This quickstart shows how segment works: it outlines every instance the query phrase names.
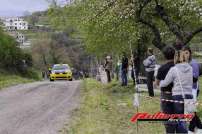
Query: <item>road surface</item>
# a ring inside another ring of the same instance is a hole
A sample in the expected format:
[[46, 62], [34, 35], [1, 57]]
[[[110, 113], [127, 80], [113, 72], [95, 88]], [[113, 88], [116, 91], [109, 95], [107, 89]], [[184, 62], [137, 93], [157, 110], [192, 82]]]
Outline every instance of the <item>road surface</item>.
[[63, 128], [64, 124], [68, 121], [71, 116], [71, 112], [78, 107], [79, 101], [79, 95], [80, 81], [76, 81], [70, 82], [65, 81], [51, 82], [46, 81], [44, 82], [39, 82], [15, 86], [4, 89], [0, 92], [0, 134], [58, 134], [58, 131]]

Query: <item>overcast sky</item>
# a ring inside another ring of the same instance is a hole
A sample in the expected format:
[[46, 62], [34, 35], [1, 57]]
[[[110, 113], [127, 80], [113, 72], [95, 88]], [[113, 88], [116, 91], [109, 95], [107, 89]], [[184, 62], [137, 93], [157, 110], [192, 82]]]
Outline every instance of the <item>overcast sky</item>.
[[26, 11], [32, 12], [35, 11], [39, 11], [46, 10], [48, 7], [48, 2], [47, 4], [46, 0], [0, 0], [0, 16], [17, 16], [24, 15], [22, 14]]

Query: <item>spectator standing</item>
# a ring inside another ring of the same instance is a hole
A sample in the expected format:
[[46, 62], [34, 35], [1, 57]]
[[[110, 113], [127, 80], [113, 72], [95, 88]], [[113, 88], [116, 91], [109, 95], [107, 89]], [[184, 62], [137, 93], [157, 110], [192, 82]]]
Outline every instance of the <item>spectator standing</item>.
[[121, 63], [119, 59], [118, 61], [115, 69], [116, 75], [116, 80], [118, 81], [120, 77], [120, 71]]
[[125, 53], [123, 53], [122, 61], [121, 70], [122, 85], [123, 86], [127, 86], [128, 82], [127, 74], [128, 72], [128, 59]]
[[46, 77], [45, 71], [42, 71], [42, 77], [45, 81], [45, 75]]
[[[184, 47], [183, 50], [189, 59], [189, 62], [192, 67], [193, 71], [193, 81], [192, 92], [194, 100], [197, 101], [197, 98], [199, 94], [199, 91], [198, 80], [200, 73], [200, 67], [198, 62], [194, 59], [192, 59], [192, 52], [190, 48], [191, 47]], [[196, 112], [195, 111], [195, 115], [194, 117], [190, 123], [189, 127], [189, 131], [193, 132], [195, 131], [195, 127], [196, 128], [202, 129], [202, 125], [201, 121]]]
[[139, 83], [139, 79], [138, 76], [139, 78], [140, 66], [140, 58], [138, 54], [134, 52], [132, 56], [132, 60], [131, 58], [132, 62], [132, 76], [134, 84], [135, 82], [135, 78], [136, 80], [137, 85]]
[[154, 95], [153, 86], [154, 76], [154, 72], [156, 63], [156, 59], [153, 53], [153, 49], [152, 48], [148, 48], [147, 55], [148, 55], [147, 57], [143, 62], [143, 63], [145, 67], [147, 79], [147, 85], [150, 98], [151, 97], [155, 96]]
[[108, 83], [111, 82], [111, 78], [112, 64], [112, 60], [111, 56], [107, 56], [105, 59], [105, 64], [104, 65], [105, 71], [107, 75], [107, 81]]
[[[174, 65], [174, 61], [175, 49], [172, 47], [168, 46], [163, 49], [163, 53], [165, 60], [166, 58], [166, 63], [160, 67], [157, 73], [156, 80], [156, 85], [160, 86], [159, 85], [160, 81], [165, 79], [166, 76], [171, 67], [175, 66]], [[160, 89], [161, 91], [161, 99], [172, 100], [172, 91], [173, 83], [170, 83], [169, 85]], [[173, 104], [174, 103], [170, 102], [161, 101], [161, 111], [166, 114], [172, 114], [174, 113], [173, 108]], [[164, 123], [166, 131], [167, 134], [171, 133], [175, 133], [175, 126], [174, 128], [173, 123], [168, 121]]]
[[[184, 101], [184, 99], [192, 99], [193, 97], [192, 93], [193, 77], [192, 78], [193, 74], [192, 67], [189, 65], [187, 56], [181, 51], [176, 51], [175, 58], [174, 57], [175, 66], [171, 68], [167, 74], [165, 79], [161, 81], [160, 82], [160, 86], [161, 88], [166, 87], [170, 84], [173, 83], [172, 94], [172, 99], [175, 101]], [[182, 134], [180, 133], [187, 134], [188, 132], [187, 127], [185, 121], [177, 121], [174, 125], [175, 129], [175, 133], [177, 133]], [[173, 102], [173, 108], [174, 114], [184, 114], [184, 103], [179, 103], [175, 102], [174, 104]]]

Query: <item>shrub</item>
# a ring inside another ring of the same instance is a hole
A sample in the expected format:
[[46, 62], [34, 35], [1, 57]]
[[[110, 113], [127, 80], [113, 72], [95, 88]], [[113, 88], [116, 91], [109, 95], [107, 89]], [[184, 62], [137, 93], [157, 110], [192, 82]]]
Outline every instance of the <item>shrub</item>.
[[30, 78], [36, 80], [40, 80], [41, 78], [38, 72], [32, 68], [30, 68], [26, 70], [27, 71], [23, 73], [22, 76], [25, 77]]
[[32, 66], [32, 58], [30, 54], [24, 53], [18, 46], [17, 48], [18, 44], [15, 40], [15, 39], [10, 36], [6, 34], [0, 29], [0, 63], [0, 68], [7, 71], [11, 71], [13, 72], [25, 74], [25, 73], [29, 72], [28, 69], [28, 68]]

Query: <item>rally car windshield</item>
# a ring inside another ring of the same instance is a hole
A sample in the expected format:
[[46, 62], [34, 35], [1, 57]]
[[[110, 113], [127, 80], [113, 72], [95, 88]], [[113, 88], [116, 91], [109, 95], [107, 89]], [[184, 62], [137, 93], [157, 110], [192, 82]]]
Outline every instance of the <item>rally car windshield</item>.
[[67, 70], [69, 68], [66, 66], [57, 66], [53, 67], [53, 70]]

